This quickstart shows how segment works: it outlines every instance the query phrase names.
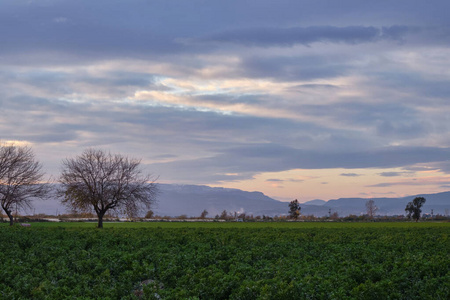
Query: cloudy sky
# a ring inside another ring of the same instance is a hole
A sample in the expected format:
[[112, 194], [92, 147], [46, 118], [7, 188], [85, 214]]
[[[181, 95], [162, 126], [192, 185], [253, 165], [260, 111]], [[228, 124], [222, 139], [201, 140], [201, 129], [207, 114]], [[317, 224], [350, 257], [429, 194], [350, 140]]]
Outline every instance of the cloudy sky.
[[388, 197], [450, 191], [450, 1], [392, 1], [328, 0], [295, 1], [279, 0], [176, 1], [130, 0], [125, 1], [1, 0], [0, 8], [0, 140], [31, 145], [48, 173], [58, 177], [61, 159], [79, 154], [90, 146], [141, 158], [146, 170], [158, 176], [161, 183], [202, 184], [261, 191], [279, 200], [351, 197]]

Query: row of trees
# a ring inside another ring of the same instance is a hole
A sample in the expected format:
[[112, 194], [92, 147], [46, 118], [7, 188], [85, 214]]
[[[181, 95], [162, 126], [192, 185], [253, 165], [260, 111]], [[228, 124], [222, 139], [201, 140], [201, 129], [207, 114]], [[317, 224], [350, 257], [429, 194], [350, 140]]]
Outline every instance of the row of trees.
[[45, 175], [31, 148], [26, 146], [7, 145], [3, 144], [0, 148], [0, 205], [10, 219], [10, 225], [13, 225], [13, 210], [31, 208], [31, 201], [35, 198], [46, 199], [50, 194], [55, 194], [62, 199], [61, 201], [75, 212], [88, 212], [95, 211], [98, 218], [98, 227], [103, 228], [103, 218], [107, 211], [112, 210], [134, 217], [141, 209], [149, 209], [154, 202], [157, 194], [157, 187], [150, 175], [143, 174], [140, 165], [140, 160], [117, 154], [112, 154], [101, 150], [87, 149], [80, 155], [74, 158], [68, 158], [62, 161], [62, 172], [58, 180], [59, 184], [57, 189], [52, 193], [51, 185], [43, 179]]
[[[406, 206], [405, 210], [408, 214], [407, 215], [408, 219], [413, 219], [417, 222], [420, 218], [421, 212], [422, 212], [421, 208], [426, 201], [425, 197], [416, 197], [410, 202]], [[292, 219], [297, 219], [300, 215], [301, 208], [297, 198], [289, 203], [289, 217]], [[374, 200], [368, 200], [366, 203], [366, 208], [367, 214], [369, 218], [373, 218], [378, 208], [375, 204]], [[331, 216], [331, 210], [330, 213]]]

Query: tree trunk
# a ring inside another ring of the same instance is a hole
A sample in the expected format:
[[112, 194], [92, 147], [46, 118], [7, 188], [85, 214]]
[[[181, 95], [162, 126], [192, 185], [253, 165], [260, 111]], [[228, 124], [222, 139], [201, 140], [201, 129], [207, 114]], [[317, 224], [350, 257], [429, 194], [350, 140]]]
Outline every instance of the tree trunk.
[[10, 226], [13, 226], [14, 222], [14, 218], [12, 212], [8, 210], [5, 210], [5, 211], [8, 216], [10, 220]]
[[103, 218], [106, 212], [107, 211], [101, 211], [97, 213], [98, 217], [98, 226], [96, 227], [100, 228], [103, 228]]

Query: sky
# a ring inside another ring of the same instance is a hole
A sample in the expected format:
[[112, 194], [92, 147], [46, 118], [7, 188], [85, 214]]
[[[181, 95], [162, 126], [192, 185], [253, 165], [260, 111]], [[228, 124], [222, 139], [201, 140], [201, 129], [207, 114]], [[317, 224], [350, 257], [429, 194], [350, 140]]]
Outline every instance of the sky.
[[377, 1], [344, 0], [340, 1], [195, 0], [185, 1], [126, 0], [122, 1], [1, 0], [0, 8], [0, 141], [31, 146], [48, 174], [57, 180], [63, 158], [75, 157], [87, 148], [96, 148], [141, 159], [144, 170], [158, 178], [159, 183], [198, 184], [262, 192], [278, 200], [332, 199], [342, 197], [393, 197], [450, 191], [450, 32], [450, 1], [381, 0]]

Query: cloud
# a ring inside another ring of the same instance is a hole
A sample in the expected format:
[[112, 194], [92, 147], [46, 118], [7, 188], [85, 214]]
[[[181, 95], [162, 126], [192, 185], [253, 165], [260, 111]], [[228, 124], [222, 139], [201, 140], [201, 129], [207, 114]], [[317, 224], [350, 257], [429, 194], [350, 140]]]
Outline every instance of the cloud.
[[[320, 43], [342, 44], [350, 46], [381, 41], [399, 41], [418, 35], [424, 44], [449, 42], [445, 30], [448, 23], [445, 13], [448, 9], [448, 4], [441, 1], [429, 8], [417, 3], [404, 2], [372, 4], [369, 9], [352, 0], [342, 1], [342, 5], [335, 7], [327, 1], [317, 1], [313, 4], [295, 3], [289, 0], [278, 1], [275, 9], [271, 1], [259, 1], [257, 8], [252, 2], [233, 1], [204, 3], [200, 0], [167, 4], [152, 1], [148, 2], [136, 1], [111, 3], [103, 0], [95, 1], [49, 1], [44, 4], [37, 2], [2, 1], [2, 9], [0, 13], [0, 26], [11, 30], [1, 32], [2, 45], [0, 53], [24, 57], [32, 55], [60, 62], [70, 57], [88, 61], [122, 57], [135, 57], [164, 60], [171, 55], [193, 55], [218, 51], [218, 47], [207, 46], [204, 42], [250, 45], [261, 47], [287, 47]], [[430, 28], [423, 33], [426, 24]]]
[[351, 69], [350, 65], [320, 56], [315, 55], [293, 56], [278, 56], [274, 55], [270, 57], [260, 57], [256, 56], [243, 58], [241, 66], [241, 74], [245, 76], [260, 78], [273, 78], [276, 80], [292, 80], [290, 81], [303, 80], [326, 79], [341, 76], [345, 74]]
[[330, 90], [334, 89], [338, 89], [339, 87], [338, 85], [328, 84], [317, 84], [311, 83], [313, 84], [302, 84], [291, 87], [289, 88], [291, 89], [300, 91], [304, 89], [330, 89]]
[[[146, 57], [151, 54], [178, 53], [182, 50], [183, 46], [173, 41], [173, 37], [162, 34], [150, 27], [140, 27], [135, 23], [131, 26], [119, 26], [119, 22], [114, 24], [112, 17], [107, 15], [109, 4], [102, 7], [97, 7], [97, 15], [76, 5], [65, 5], [62, 3], [49, 6], [49, 11], [53, 10], [57, 13], [63, 12], [67, 13], [68, 17], [50, 17], [48, 12], [40, 14], [41, 10], [35, 7], [27, 10], [17, 10], [13, 16], [7, 16], [7, 10], [0, 14], [0, 27], [14, 28], [13, 32], [3, 32], [0, 36], [2, 38], [4, 47], [1, 48], [0, 53], [7, 55], [24, 55], [31, 53], [45, 55], [45, 52], [57, 53], [54, 58], [65, 59], [63, 53], [68, 54], [88, 60], [110, 58], [131, 55], [135, 57]], [[64, 10], [74, 8], [74, 11]]]
[[201, 41], [208, 42], [218, 42], [231, 43], [249, 46], [253, 46], [268, 47], [272, 46], [291, 47], [297, 44], [308, 46], [310, 44], [319, 42], [332, 43], [358, 44], [362, 43], [375, 42], [381, 40], [401, 40], [404, 35], [415, 30], [406, 26], [395, 26], [378, 28], [371, 26], [348, 26], [344, 27], [330, 26], [312, 26], [308, 27], [272, 28], [256, 28], [235, 30], [214, 34], [202, 39]]
[[68, 21], [68, 19], [64, 17], [56, 17], [58, 18], [54, 18], [53, 21], [57, 23], [64, 23]]
[[278, 179], [274, 178], [272, 179], [267, 179], [266, 182], [273, 182], [280, 183], [289, 182], [293, 182], [297, 183], [305, 181], [302, 179], [291, 179], [293, 178], [287, 179]]
[[[400, 167], [417, 163], [430, 162], [445, 160], [450, 153], [450, 148], [412, 147], [390, 147], [360, 152], [333, 153], [329, 152], [310, 151], [271, 144], [260, 144], [256, 145], [248, 145], [229, 149], [210, 157], [192, 160], [178, 161], [165, 164], [152, 164], [152, 168], [165, 171], [181, 180], [185, 180], [189, 177], [179, 170], [198, 170], [196, 174], [190, 174], [190, 180], [200, 180], [229, 181], [253, 178], [255, 174], [266, 172], [277, 172], [295, 169], [320, 169], [343, 168], [351, 169], [362, 168], [389, 168]], [[231, 177], [225, 174], [236, 174]]]
[[268, 179], [265, 181], [270, 182], [284, 182], [284, 180], [278, 179]]
[[362, 176], [361, 174], [351, 173], [341, 173], [340, 176], [349, 177], [357, 177]]
[[368, 193], [362, 192], [358, 194], [364, 196], [369, 197], [373, 197], [373, 195], [394, 195], [397, 193], [393, 192], [374, 192]]
[[400, 176], [409, 175], [412, 173], [410, 172], [384, 172], [377, 174], [383, 177], [396, 177]]
[[440, 171], [446, 173], [446, 174], [450, 174], [450, 161], [446, 160], [448, 161], [441, 162], [437, 164], [436, 164]]
[[433, 176], [435, 177], [427, 177], [408, 179], [397, 181], [380, 183], [371, 185], [367, 185], [366, 187], [383, 187], [404, 186], [437, 186], [448, 185], [450, 182], [450, 178], [448, 177], [443, 176], [439, 177], [437, 176]]

